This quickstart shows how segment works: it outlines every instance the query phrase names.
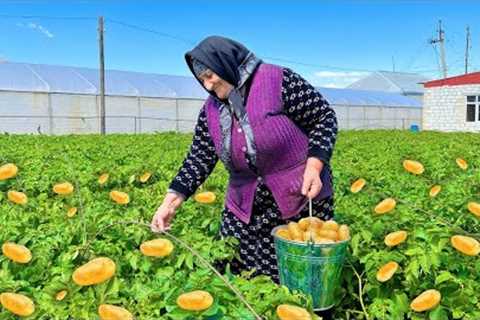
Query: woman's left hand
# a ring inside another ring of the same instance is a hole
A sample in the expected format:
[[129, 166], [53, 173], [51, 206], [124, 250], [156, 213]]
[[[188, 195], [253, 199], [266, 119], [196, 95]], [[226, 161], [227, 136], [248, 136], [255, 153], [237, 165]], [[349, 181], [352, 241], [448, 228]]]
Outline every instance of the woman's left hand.
[[323, 168], [323, 162], [317, 158], [313, 157], [308, 158], [303, 178], [302, 195], [306, 196], [311, 199], [315, 198], [320, 192], [323, 186], [320, 177], [320, 173]]

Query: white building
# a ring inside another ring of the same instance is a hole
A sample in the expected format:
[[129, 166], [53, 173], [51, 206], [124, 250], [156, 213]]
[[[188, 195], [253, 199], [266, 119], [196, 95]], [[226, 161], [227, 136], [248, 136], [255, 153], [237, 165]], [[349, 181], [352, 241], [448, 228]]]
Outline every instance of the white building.
[[[68, 134], [96, 133], [100, 131], [99, 91], [98, 70], [88, 68], [7, 62], [0, 64], [0, 132], [19, 133]], [[106, 70], [105, 76], [106, 98], [106, 133], [136, 133], [162, 131], [173, 131], [188, 132], [192, 130], [200, 109], [207, 95], [205, 91], [193, 77], [167, 75], [111, 70]], [[317, 88], [336, 111], [340, 129], [407, 129], [414, 124], [420, 126], [422, 113], [420, 101], [399, 94], [375, 91], [323, 88]]]
[[480, 72], [467, 74], [438, 80], [435, 80], [424, 83], [425, 90], [423, 112], [423, 129], [427, 130], [448, 131], [463, 131], [480, 132]]

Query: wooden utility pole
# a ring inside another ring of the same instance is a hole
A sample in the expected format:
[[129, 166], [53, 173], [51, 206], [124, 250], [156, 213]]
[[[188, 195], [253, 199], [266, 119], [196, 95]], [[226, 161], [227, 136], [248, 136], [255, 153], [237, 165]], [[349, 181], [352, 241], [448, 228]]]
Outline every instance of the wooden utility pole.
[[105, 127], [105, 79], [104, 56], [104, 21], [103, 16], [100, 16], [98, 20], [99, 47], [99, 66], [100, 100], [100, 131], [103, 136], [106, 132]]
[[437, 39], [431, 39], [430, 42], [432, 44], [440, 43], [440, 52], [442, 69], [443, 73], [443, 77], [446, 78], [447, 76], [447, 68], [445, 50], [445, 44], [444, 46], [445, 40], [445, 33], [443, 29], [442, 30], [441, 20], [439, 20], [438, 37]]
[[469, 58], [470, 40], [470, 30], [469, 26], [467, 26], [466, 31], [466, 43], [465, 60], [465, 74], [469, 73], [468, 72], [468, 62]]

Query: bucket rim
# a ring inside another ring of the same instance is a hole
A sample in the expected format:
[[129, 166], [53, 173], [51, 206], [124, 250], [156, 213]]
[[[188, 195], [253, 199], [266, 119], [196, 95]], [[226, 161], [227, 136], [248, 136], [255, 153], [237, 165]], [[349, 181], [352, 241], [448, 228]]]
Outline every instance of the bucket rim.
[[275, 240], [279, 240], [279, 241], [288, 243], [289, 244], [293, 244], [299, 246], [306, 247], [312, 245], [315, 247], [331, 247], [350, 242], [351, 238], [345, 240], [339, 241], [334, 242], [336, 243], [331, 243], [317, 244], [313, 242], [309, 243], [310, 242], [300, 242], [292, 240], [288, 240], [280, 237], [276, 235], [276, 231], [282, 228], [285, 228], [286, 225], [281, 225], [274, 227], [271, 232], [271, 234], [274, 238]]

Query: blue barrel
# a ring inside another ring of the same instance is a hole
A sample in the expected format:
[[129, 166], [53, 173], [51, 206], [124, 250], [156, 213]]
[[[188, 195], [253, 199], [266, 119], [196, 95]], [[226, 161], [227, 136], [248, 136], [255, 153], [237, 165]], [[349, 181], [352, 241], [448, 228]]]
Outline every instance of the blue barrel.
[[410, 127], [410, 131], [415, 132], [419, 132], [419, 126], [415, 124], [412, 124]]

